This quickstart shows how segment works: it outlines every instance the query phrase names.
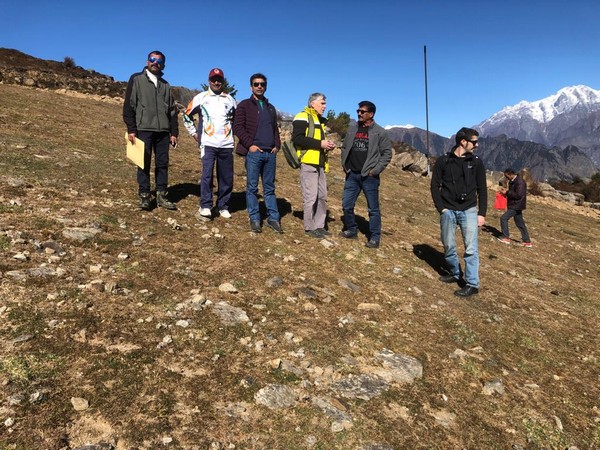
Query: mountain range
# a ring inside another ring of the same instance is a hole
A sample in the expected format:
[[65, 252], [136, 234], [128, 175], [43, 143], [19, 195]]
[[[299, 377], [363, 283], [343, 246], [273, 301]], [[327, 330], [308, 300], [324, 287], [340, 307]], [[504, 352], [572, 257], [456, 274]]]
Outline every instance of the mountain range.
[[[489, 170], [502, 170], [511, 167], [517, 170], [528, 168], [535, 179], [548, 181], [565, 180], [571, 181], [577, 178], [588, 178], [598, 171], [600, 163], [600, 92], [586, 86], [575, 86], [562, 89], [557, 93], [547, 98], [533, 102], [521, 102], [503, 109], [478, 125], [472, 126], [480, 132], [480, 146], [478, 152]], [[427, 134], [426, 130], [411, 126], [394, 126], [386, 128], [392, 140], [404, 142], [427, 154], [426, 138]], [[455, 141], [430, 132], [429, 137], [429, 155], [438, 156], [450, 150]]]
[[584, 85], [563, 88], [552, 96], [533, 102], [522, 101], [513, 106], [506, 107], [475, 127], [480, 131], [481, 135], [490, 137], [503, 135], [523, 141], [530, 141], [539, 143], [549, 147], [557, 146], [562, 147], [573, 145], [590, 157], [595, 164], [600, 164], [600, 92]]

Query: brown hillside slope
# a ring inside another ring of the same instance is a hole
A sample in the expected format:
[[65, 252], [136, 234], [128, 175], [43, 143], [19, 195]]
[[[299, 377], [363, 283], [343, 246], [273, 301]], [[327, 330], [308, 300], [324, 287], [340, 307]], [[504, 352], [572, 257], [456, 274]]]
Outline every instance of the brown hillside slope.
[[[338, 161], [333, 161], [329, 184], [332, 240], [321, 243], [303, 235], [298, 175], [280, 157], [277, 186], [285, 235], [249, 233], [243, 193], [243, 162], [237, 158], [232, 220], [197, 223], [199, 160], [191, 138], [182, 135], [179, 147], [171, 153], [170, 191], [179, 211], [137, 212], [135, 170], [124, 158], [123, 126], [119, 105], [22, 87], [0, 85], [0, 421], [0, 449], [74, 449], [87, 443], [109, 443], [105, 448], [260, 449], [416, 449], [600, 448], [600, 338], [598, 218], [575, 214], [532, 200], [526, 214], [535, 248], [501, 245], [490, 230], [480, 232], [482, 291], [466, 301], [453, 297], [454, 287], [437, 282], [441, 259], [438, 217], [429, 198], [428, 182], [390, 167], [382, 177], [383, 241], [379, 251], [365, 249], [363, 242], [339, 240], [343, 179]], [[490, 227], [498, 227], [498, 214], [489, 212]], [[361, 199], [356, 213], [366, 218], [365, 202]], [[268, 394], [281, 393], [276, 403]]]

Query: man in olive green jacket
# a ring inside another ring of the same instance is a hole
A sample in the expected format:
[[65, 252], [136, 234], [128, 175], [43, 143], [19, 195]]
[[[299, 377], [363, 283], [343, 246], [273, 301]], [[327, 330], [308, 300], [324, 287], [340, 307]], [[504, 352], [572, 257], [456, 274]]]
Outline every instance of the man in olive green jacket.
[[150, 171], [152, 152], [155, 156], [155, 180], [158, 206], [171, 210], [177, 209], [175, 205], [167, 199], [169, 153], [169, 143], [175, 148], [177, 144], [178, 130], [177, 112], [175, 108], [170, 86], [162, 77], [165, 61], [165, 55], [159, 51], [154, 51], [149, 54], [144, 70], [131, 76], [127, 86], [123, 110], [123, 119], [127, 127], [128, 139], [133, 144], [137, 138], [144, 142], [145, 149], [144, 160], [144, 168], [137, 168], [138, 193], [140, 198], [140, 209], [149, 210], [151, 201], [150, 188]]

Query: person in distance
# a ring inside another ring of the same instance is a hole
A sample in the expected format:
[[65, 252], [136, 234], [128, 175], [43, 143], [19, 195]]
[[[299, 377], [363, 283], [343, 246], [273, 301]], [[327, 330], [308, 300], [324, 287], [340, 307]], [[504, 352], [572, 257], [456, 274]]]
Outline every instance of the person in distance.
[[497, 239], [501, 242], [507, 244], [511, 243], [508, 223], [510, 218], [514, 218], [514, 222], [521, 233], [521, 245], [527, 248], [531, 248], [532, 246], [528, 230], [523, 217], [522, 213], [526, 208], [527, 186], [526, 181], [511, 168], [504, 170], [504, 175], [508, 181], [508, 190], [505, 189], [501, 190], [505, 193], [507, 200], [507, 211], [500, 217], [502, 236]]

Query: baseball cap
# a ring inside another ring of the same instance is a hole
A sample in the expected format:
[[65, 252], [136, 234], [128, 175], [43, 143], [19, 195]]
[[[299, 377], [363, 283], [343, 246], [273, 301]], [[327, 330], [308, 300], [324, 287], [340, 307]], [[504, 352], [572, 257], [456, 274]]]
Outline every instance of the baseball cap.
[[213, 68], [209, 73], [208, 79], [209, 77], [209, 79], [216, 76], [225, 78], [224, 77], [224, 74], [222, 70], [218, 68]]

